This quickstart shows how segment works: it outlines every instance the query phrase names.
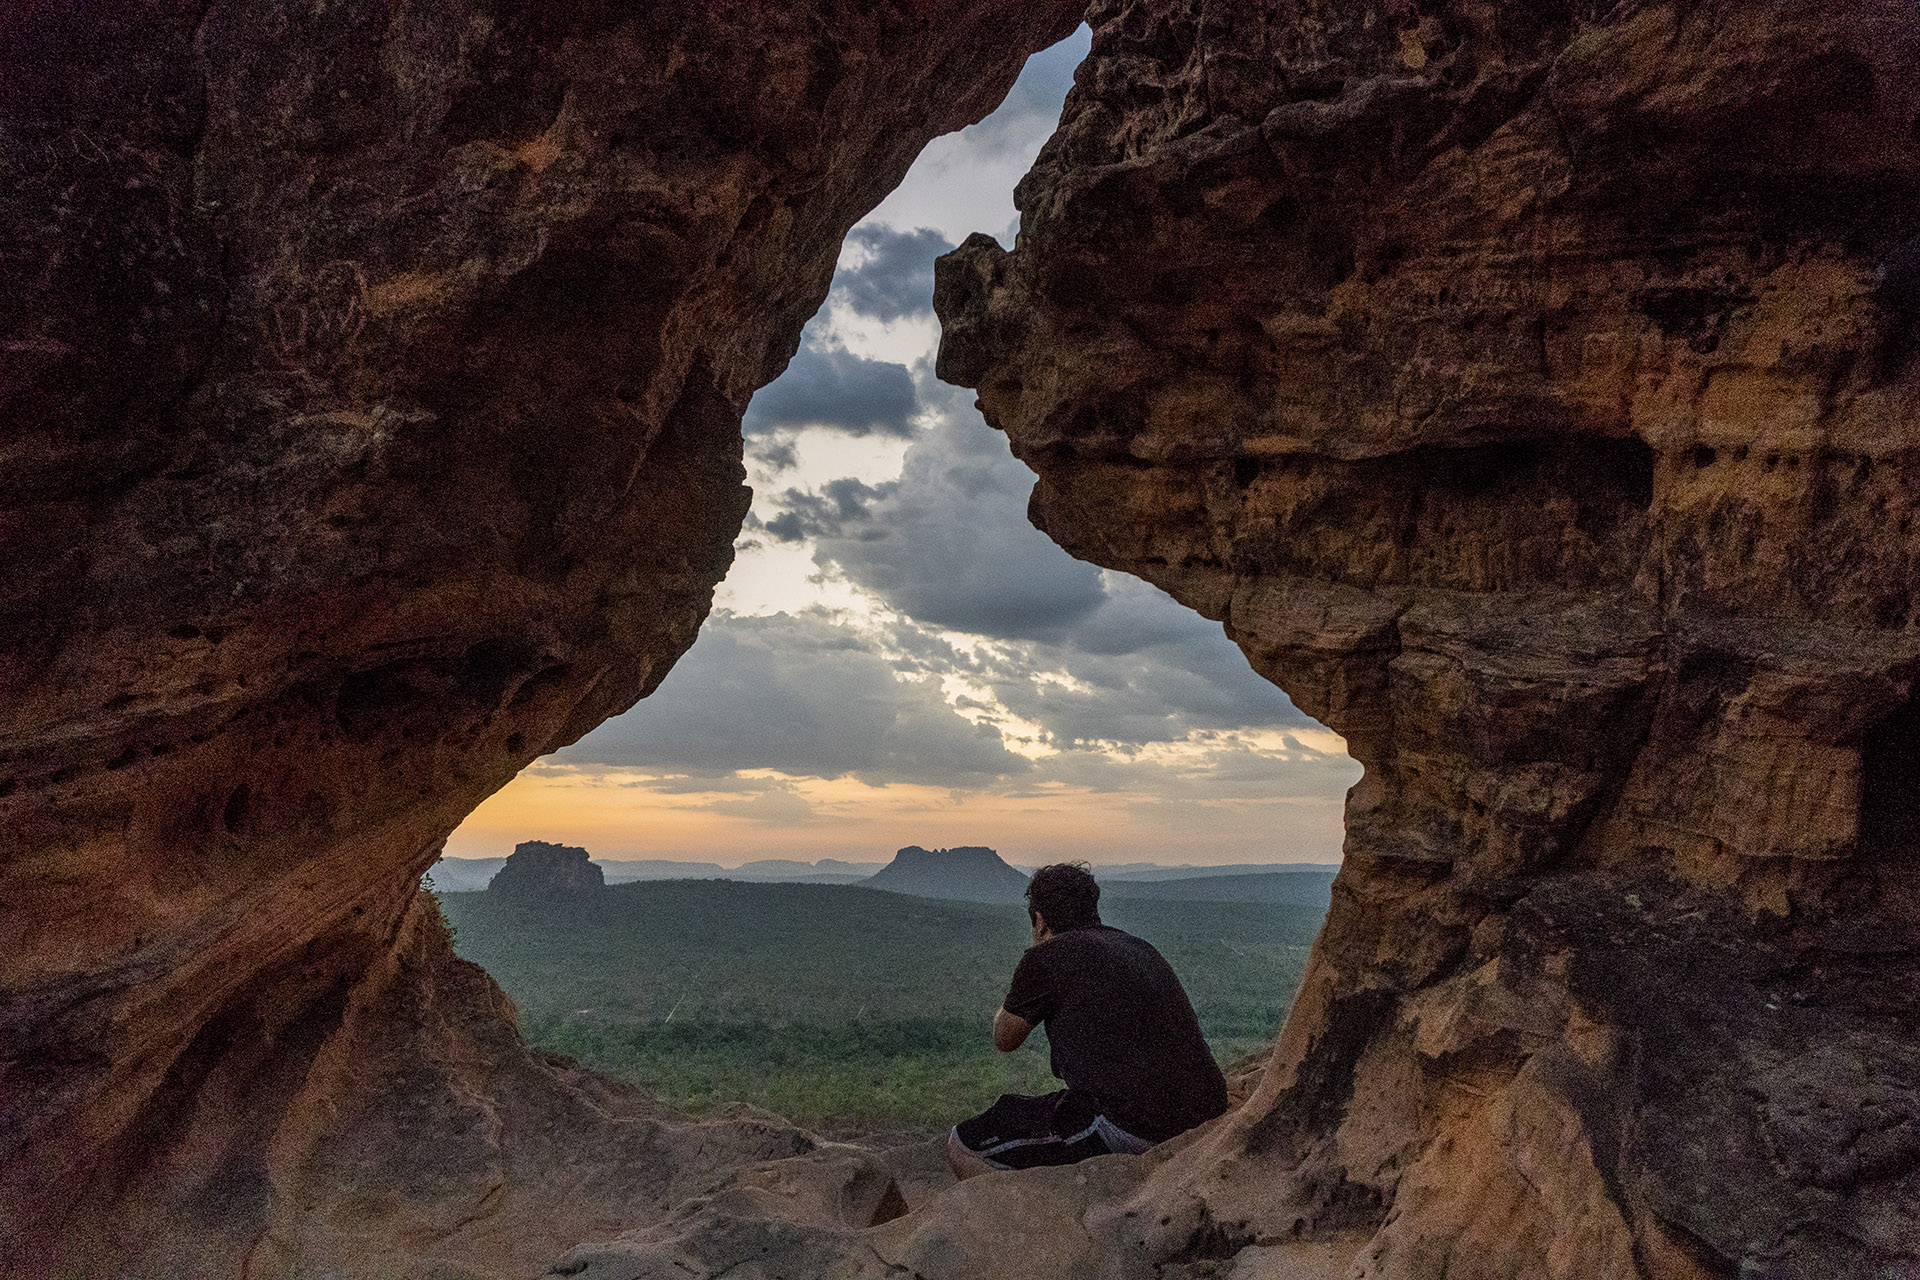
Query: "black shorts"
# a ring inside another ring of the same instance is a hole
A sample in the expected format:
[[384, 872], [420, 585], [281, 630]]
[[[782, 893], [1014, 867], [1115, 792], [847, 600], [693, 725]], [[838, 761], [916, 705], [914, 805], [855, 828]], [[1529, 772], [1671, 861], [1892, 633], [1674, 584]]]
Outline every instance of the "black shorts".
[[1137, 1154], [1147, 1149], [1151, 1144], [1119, 1128], [1083, 1099], [1064, 1089], [1045, 1096], [1003, 1095], [990, 1109], [953, 1127], [952, 1134], [964, 1146], [995, 1169], [1016, 1169], [1070, 1164], [1096, 1156], [1117, 1153]]

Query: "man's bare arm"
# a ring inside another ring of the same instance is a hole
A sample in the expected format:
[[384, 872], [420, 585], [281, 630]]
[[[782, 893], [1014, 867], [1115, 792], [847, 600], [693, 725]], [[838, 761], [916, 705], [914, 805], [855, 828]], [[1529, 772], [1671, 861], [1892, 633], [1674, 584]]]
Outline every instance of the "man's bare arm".
[[992, 1027], [992, 1035], [995, 1046], [1000, 1052], [1010, 1052], [1020, 1047], [1025, 1041], [1033, 1028], [1033, 1023], [1010, 1013], [1003, 1007], [995, 1012]]

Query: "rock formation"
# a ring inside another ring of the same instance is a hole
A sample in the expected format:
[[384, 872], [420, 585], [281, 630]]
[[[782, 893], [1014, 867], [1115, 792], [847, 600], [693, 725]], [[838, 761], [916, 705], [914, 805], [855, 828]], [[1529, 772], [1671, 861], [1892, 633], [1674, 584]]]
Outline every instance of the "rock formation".
[[860, 883], [865, 887], [932, 898], [1003, 904], [1023, 904], [1028, 877], [1002, 860], [995, 850], [980, 845], [928, 850], [917, 845], [899, 848], [893, 861]]
[[0, 14], [0, 422], [0, 832], [0, 1234], [14, 1275], [521, 1274], [585, 1238], [565, 1274], [745, 1273], [771, 1255], [784, 1275], [1252, 1277], [1311, 1262], [1368, 1277], [1904, 1277], [1920, 1266], [1918, 607], [1920, 19], [1904, 0], [1095, 0], [1095, 44], [1059, 131], [1022, 187], [1019, 246], [972, 240], [940, 270], [943, 361], [1039, 474], [1034, 517], [1076, 555], [1149, 578], [1213, 619], [1367, 766], [1350, 800], [1348, 858], [1306, 988], [1256, 1093], [1236, 1115], [1146, 1157], [974, 1182], [895, 1222], [882, 1179], [856, 1157], [769, 1166], [812, 1140], [761, 1116], [695, 1128], [522, 1045], [485, 975], [455, 960], [417, 881], [452, 826], [518, 769], [644, 695], [695, 635], [744, 510], [737, 418], [825, 293], [839, 240], [932, 135], [982, 116], [1078, 7], [1021, 0], [296, 5], [241, 0], [221, 5], [13, 5]]
[[[317, 1271], [390, 1251], [459, 1253], [482, 1220], [520, 1256], [618, 1226], [633, 1195], [589, 1175], [606, 1157], [591, 1139], [520, 1142], [598, 1104], [519, 1048], [494, 995], [405, 1058], [443, 983], [482, 985], [421, 921], [415, 886], [450, 829], [520, 768], [643, 697], [696, 635], [746, 508], [737, 419], [750, 394], [782, 370], [827, 288], [843, 233], [897, 183], [926, 140], [986, 115], [1029, 54], [1073, 28], [1077, 5], [1016, 0], [593, 3], [510, 0], [323, 5], [236, 0], [223, 4], [13, 5], [0, 12], [0, 547], [0, 1065], [0, 1233], [10, 1275], [269, 1274], [275, 1239], [307, 1242], [293, 1258]], [[467, 1154], [420, 1170], [438, 1207], [414, 1217], [315, 1172], [439, 1152], [449, 1142]], [[411, 1114], [366, 1092], [381, 1081], [449, 1101], [439, 1141], [387, 1127], [382, 1147], [353, 1126]], [[509, 1184], [599, 1188], [527, 1209]], [[357, 1212], [372, 1244], [335, 1255]]]
[[591, 862], [587, 849], [539, 841], [527, 841], [517, 845], [514, 852], [488, 883], [487, 891], [501, 896], [530, 900], [567, 900], [604, 891], [606, 884], [603, 869]]
[[1254, 1101], [1117, 1198], [1073, 1215], [1115, 1265], [1194, 1263], [1294, 1235], [1371, 1232], [1354, 1277], [1887, 1277], [1920, 1273], [1920, 594], [1920, 381], [1910, 267], [1920, 208], [1920, 13], [1892, 0], [1320, 5], [1100, 0], [1093, 46], [1057, 133], [1019, 189], [1022, 235], [1011, 253], [977, 235], [939, 265], [942, 377], [977, 389], [984, 411], [1038, 475], [1033, 520], [1075, 555], [1146, 578], [1225, 626], [1260, 670], [1346, 739], [1367, 770], [1348, 800], [1346, 862], [1302, 995]]

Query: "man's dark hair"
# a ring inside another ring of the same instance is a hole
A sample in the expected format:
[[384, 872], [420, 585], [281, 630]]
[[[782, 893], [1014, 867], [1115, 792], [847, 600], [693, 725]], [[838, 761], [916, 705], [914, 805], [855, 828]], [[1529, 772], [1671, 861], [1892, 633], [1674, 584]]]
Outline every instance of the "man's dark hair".
[[1097, 907], [1100, 890], [1085, 862], [1050, 864], [1037, 870], [1027, 884], [1026, 895], [1030, 919], [1036, 912], [1043, 916], [1049, 929], [1055, 934], [1101, 923]]

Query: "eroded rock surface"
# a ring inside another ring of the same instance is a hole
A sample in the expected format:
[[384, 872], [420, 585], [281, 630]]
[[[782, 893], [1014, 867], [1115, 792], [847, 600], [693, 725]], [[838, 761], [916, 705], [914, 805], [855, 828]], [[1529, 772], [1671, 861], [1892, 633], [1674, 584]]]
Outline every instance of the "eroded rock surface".
[[[525, 1054], [484, 977], [459, 967], [421, 917], [415, 886], [448, 831], [514, 772], [648, 693], [696, 634], [746, 508], [737, 419], [750, 394], [781, 370], [826, 290], [844, 231], [896, 184], [926, 140], [986, 115], [1032, 52], [1072, 29], [1075, 6], [1019, 0], [291, 4], [9, 5], [0, 19], [0, 526], [0, 997], [0, 1230], [9, 1274], [228, 1275], [445, 1250], [480, 1265], [487, 1233], [516, 1267], [596, 1232], [634, 1227], [653, 1192], [600, 1175], [660, 1180], [762, 1147], [737, 1132], [690, 1156], [610, 1132], [593, 1091]], [[341, 1198], [342, 1169], [364, 1172], [365, 1195]]]
[[1075, 555], [1147, 578], [1226, 627], [1258, 669], [1346, 739], [1367, 771], [1347, 803], [1347, 861], [1299, 1003], [1254, 1100], [1119, 1196], [1135, 1217], [1075, 1211], [1117, 1274], [1194, 1266], [1302, 1233], [1372, 1232], [1352, 1274], [1367, 1277], [1890, 1277], [1920, 1270], [1920, 689], [1920, 487], [1913, 236], [1920, 232], [1920, 14], [1892, 1], [1289, 4], [1100, 0], [1093, 46], [1059, 130], [1022, 186], [1018, 249], [975, 237], [940, 264], [941, 376], [968, 386], [1038, 476], [1033, 519]]
[[1236, 1114], [1148, 1156], [971, 1182], [894, 1221], [883, 1170], [764, 1116], [693, 1125], [522, 1046], [485, 975], [454, 960], [416, 881], [450, 828], [520, 767], [643, 696], [694, 636], [745, 508], [736, 423], [825, 292], [839, 238], [934, 134], [985, 114], [1027, 53], [1072, 26], [1072, 7], [1021, 2], [287, 5], [14, 6], [0, 16], [0, 410], [0, 546], [0, 1234], [15, 1274], [527, 1274], [583, 1239], [563, 1273], [824, 1275], [1250, 1277], [1352, 1268], [1361, 1277], [1908, 1276], [1920, 1263], [1916, 543], [1917, 16], [1896, 0], [1573, 3], [1098, 0], [1094, 50], [1056, 137], [1025, 184], [1018, 250], [973, 240], [941, 270], [944, 363], [1040, 474], [1034, 515], [1069, 550], [1156, 582], [1212, 618], [1368, 767], [1350, 801], [1348, 862], [1301, 1001], [1253, 1098]]

